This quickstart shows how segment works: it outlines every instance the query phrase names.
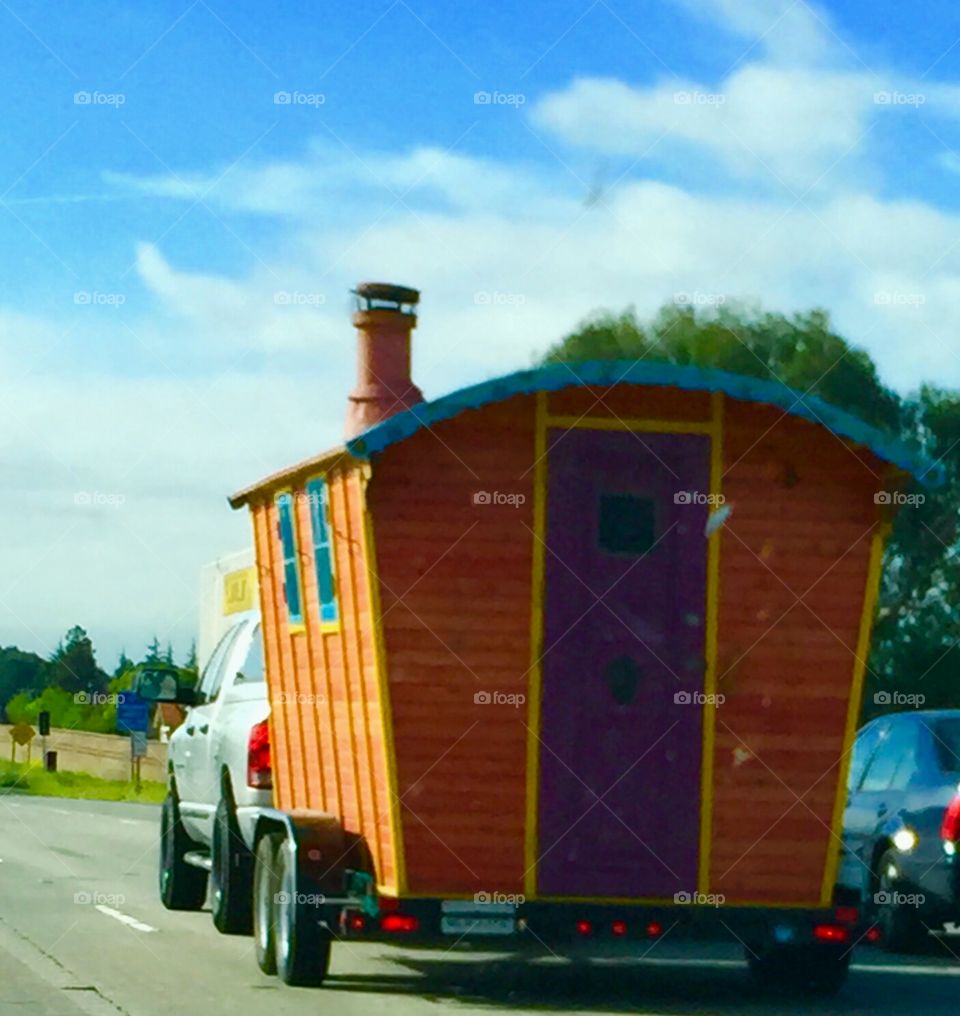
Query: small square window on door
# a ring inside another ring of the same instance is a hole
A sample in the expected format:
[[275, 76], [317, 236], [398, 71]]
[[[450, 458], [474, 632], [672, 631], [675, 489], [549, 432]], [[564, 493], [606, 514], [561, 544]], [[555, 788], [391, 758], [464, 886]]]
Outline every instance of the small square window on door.
[[598, 542], [600, 549], [608, 553], [626, 555], [641, 555], [647, 553], [656, 542], [655, 525], [656, 514], [654, 499], [619, 493], [601, 495], [599, 506]]

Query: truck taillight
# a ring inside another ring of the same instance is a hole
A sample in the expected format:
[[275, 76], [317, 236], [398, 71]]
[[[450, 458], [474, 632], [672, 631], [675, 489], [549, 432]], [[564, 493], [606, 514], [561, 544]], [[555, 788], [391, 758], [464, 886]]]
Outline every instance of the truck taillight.
[[953, 797], [944, 814], [941, 826], [940, 834], [942, 840], [953, 843], [960, 839], [960, 792]]
[[250, 787], [260, 789], [272, 789], [272, 776], [270, 742], [268, 721], [264, 720], [252, 727], [249, 735], [248, 744], [247, 782]]

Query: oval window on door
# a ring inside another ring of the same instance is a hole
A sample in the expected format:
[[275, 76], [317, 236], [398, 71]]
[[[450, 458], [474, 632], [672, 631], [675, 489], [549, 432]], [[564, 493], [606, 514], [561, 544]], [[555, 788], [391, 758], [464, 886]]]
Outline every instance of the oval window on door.
[[611, 696], [618, 705], [628, 705], [634, 701], [638, 689], [641, 676], [640, 668], [633, 658], [626, 656], [622, 656], [612, 661], [607, 665], [604, 675]]

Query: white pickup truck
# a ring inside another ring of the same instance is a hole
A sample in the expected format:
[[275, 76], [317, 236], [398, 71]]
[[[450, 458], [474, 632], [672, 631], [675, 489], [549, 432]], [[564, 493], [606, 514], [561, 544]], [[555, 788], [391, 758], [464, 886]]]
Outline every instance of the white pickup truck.
[[253, 820], [256, 810], [272, 804], [267, 691], [259, 616], [255, 608], [236, 615], [220, 638], [205, 665], [196, 689], [182, 689], [178, 700], [189, 707], [184, 722], [171, 736], [168, 755], [168, 793], [162, 809], [159, 884], [162, 902], [168, 909], [199, 910], [204, 906], [209, 884], [213, 922], [222, 933], [249, 933], [252, 925], [251, 903]]

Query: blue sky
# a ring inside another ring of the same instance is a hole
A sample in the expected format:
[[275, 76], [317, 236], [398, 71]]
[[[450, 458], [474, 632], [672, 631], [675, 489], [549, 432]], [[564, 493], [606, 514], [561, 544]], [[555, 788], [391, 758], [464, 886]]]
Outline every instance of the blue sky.
[[347, 290], [362, 277], [418, 285], [424, 294], [415, 350], [415, 378], [428, 395], [521, 366], [595, 308], [632, 305], [649, 314], [667, 300], [745, 300], [788, 311], [824, 305], [843, 333], [872, 352], [888, 382], [905, 391], [927, 378], [960, 385], [960, 23], [947, 3], [846, 5], [760, 0], [447, 4], [424, 0], [323, 6], [304, 3], [10, 3], [0, 5], [0, 86], [4, 128], [0, 157], [0, 364], [4, 379], [0, 443], [7, 473], [6, 532], [17, 532], [0, 585], [0, 640], [46, 652], [73, 622], [87, 626], [110, 666], [122, 644], [134, 652], [155, 632], [185, 650], [195, 628], [197, 570], [202, 562], [249, 542], [247, 520], [224, 506], [228, 491], [337, 441], [354, 363]]

